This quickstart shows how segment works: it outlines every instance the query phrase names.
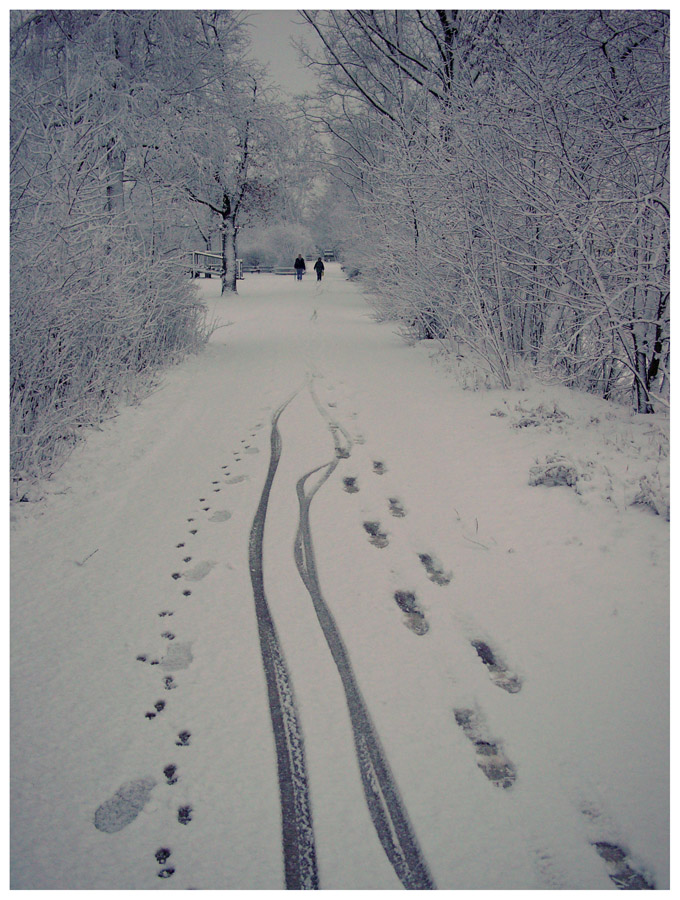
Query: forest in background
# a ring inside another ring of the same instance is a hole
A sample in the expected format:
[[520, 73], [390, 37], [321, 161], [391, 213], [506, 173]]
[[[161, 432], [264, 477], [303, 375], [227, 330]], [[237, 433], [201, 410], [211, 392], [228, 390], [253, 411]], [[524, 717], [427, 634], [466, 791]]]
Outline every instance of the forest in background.
[[317, 68], [321, 85], [315, 116], [320, 126], [333, 136], [336, 205], [340, 204], [345, 262], [360, 272], [384, 318], [397, 319], [414, 338], [440, 338], [453, 354], [473, 359], [488, 382], [510, 387], [527, 371], [607, 398], [630, 402], [641, 414], [669, 408], [669, 14], [651, 10], [492, 11], [466, 10], [332, 11], [303, 13], [319, 38], [321, 52], [307, 50], [306, 60]]
[[300, 48], [303, 60], [319, 74], [319, 92], [295, 105], [283, 102], [262, 68], [248, 58], [248, 21], [235, 11], [12, 11], [11, 16], [10, 232], [11, 236], [11, 467], [15, 482], [47, 474], [83, 432], [144, 391], [159, 368], [203, 346], [211, 327], [187, 277], [186, 250], [208, 249], [222, 253], [222, 292], [236, 291], [236, 254], [251, 263], [285, 264], [299, 251], [339, 250], [348, 274], [360, 276], [380, 318], [396, 321], [407, 339], [433, 338], [477, 373], [478, 383], [516, 386], [528, 373], [627, 404], [641, 413], [668, 411], [670, 386], [669, 284], [669, 15], [654, 10], [492, 11], [306, 11], [309, 38]]
[[159, 368], [201, 347], [211, 328], [188, 278], [187, 249], [211, 249], [223, 255], [222, 291], [235, 293], [237, 240], [240, 230], [260, 228], [273, 252], [297, 254], [299, 239], [311, 248], [310, 233], [299, 224], [315, 170], [314, 137], [272, 89], [264, 70], [247, 56], [249, 41], [245, 17], [233, 11], [52, 10], [11, 12], [11, 192], [10, 203], [11, 277], [11, 467], [15, 481], [46, 475], [86, 428], [97, 425], [121, 403], [139, 395]]

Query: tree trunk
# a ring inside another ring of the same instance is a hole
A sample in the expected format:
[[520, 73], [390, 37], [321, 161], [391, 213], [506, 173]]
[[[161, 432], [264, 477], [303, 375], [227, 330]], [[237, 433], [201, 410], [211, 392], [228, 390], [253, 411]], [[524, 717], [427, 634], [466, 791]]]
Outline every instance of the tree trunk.
[[222, 294], [229, 293], [237, 294], [236, 279], [236, 227], [232, 216], [223, 216], [221, 227], [222, 237]]
[[125, 152], [116, 145], [112, 139], [107, 149], [107, 161], [109, 169], [109, 177], [106, 189], [107, 199], [107, 210], [115, 215], [124, 212], [124, 182]]

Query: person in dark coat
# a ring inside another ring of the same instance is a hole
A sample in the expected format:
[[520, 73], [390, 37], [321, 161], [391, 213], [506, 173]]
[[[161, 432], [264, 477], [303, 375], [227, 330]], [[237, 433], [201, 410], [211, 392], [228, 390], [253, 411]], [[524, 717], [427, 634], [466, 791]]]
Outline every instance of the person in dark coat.
[[324, 264], [320, 256], [316, 262], [314, 266], [314, 270], [316, 271], [317, 275], [317, 281], [321, 281], [325, 270]]
[[294, 267], [296, 271], [296, 276], [298, 281], [301, 281], [303, 275], [306, 271], [306, 266], [305, 261], [301, 254], [299, 254], [294, 263]]

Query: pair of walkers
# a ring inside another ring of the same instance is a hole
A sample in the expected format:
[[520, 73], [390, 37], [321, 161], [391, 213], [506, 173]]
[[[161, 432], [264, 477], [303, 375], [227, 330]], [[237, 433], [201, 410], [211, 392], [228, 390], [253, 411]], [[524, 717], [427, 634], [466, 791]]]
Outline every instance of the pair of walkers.
[[[293, 264], [296, 272], [296, 277], [298, 281], [302, 280], [302, 276], [306, 271], [306, 264], [304, 259], [300, 253]], [[325, 270], [324, 264], [320, 256], [313, 267], [317, 274], [317, 281], [321, 281]]]

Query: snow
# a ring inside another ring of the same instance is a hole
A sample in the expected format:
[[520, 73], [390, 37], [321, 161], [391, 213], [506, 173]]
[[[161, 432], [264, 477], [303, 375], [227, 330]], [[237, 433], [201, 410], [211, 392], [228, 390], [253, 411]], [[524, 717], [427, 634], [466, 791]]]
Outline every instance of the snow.
[[[614, 889], [613, 868], [592, 845], [607, 841], [626, 852], [625, 865], [662, 889], [669, 884], [668, 639], [668, 522], [647, 507], [632, 505], [645, 472], [667, 480], [667, 424], [561, 388], [532, 384], [512, 392], [466, 390], [433, 341], [409, 347], [388, 323], [375, 323], [359, 288], [330, 263], [323, 283], [261, 274], [239, 283], [239, 298], [220, 297], [217, 279], [198, 286], [220, 326], [203, 353], [168, 371], [156, 392], [91, 434], [46, 486], [40, 502], [16, 504], [12, 513], [12, 887], [19, 889], [284, 889], [280, 810], [273, 739], [249, 574], [248, 537], [269, 467], [271, 414], [296, 392], [280, 419], [282, 454], [272, 489], [263, 542], [266, 594], [292, 683], [304, 737], [320, 884], [323, 889], [401, 889], [366, 808], [341, 681], [292, 555], [299, 514], [295, 485], [303, 475], [335, 458], [329, 420], [348, 432], [353, 446], [311, 503], [311, 530], [324, 600], [331, 611], [429, 871], [439, 889]], [[517, 776], [507, 790], [486, 778], [476, 743], [455, 719], [461, 710]], [[553, 454], [568, 458], [580, 476], [575, 486], [529, 486], [530, 469]], [[396, 591], [412, 592], [428, 628], [418, 635], [393, 597]], [[388, 545], [372, 546], [365, 522], [379, 523]], [[430, 581], [421, 554], [452, 579]], [[485, 643], [497, 667], [486, 667], [472, 641]], [[114, 810], [116, 831], [94, 827]], [[344, 477], [356, 477], [357, 493], [343, 489]], [[390, 515], [390, 499], [404, 507], [405, 516]], [[536, 422], [515, 428], [529, 410]]]

